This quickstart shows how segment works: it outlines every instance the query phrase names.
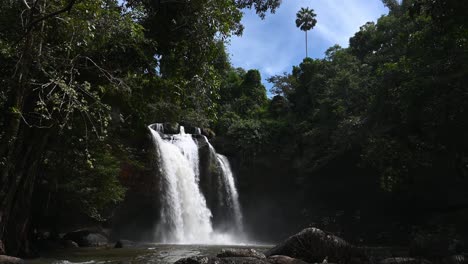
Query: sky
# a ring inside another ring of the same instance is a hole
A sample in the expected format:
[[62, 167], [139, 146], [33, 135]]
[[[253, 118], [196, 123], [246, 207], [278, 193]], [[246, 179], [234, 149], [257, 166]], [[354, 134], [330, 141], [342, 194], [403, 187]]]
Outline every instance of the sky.
[[[308, 56], [314, 58], [323, 58], [326, 50], [333, 45], [338, 44], [343, 47], [347, 47], [351, 37], [368, 21], [375, 21], [384, 14], [389, 13], [380, 0], [283, 0], [281, 5], [275, 14], [268, 14], [263, 21], [251, 10], [245, 10], [242, 22], [245, 27], [242, 37], [232, 37], [228, 46], [228, 50], [233, 66], [248, 69], [259, 69], [263, 79], [285, 72], [291, 72], [292, 66], [300, 64], [305, 56], [305, 33], [297, 28], [295, 24], [296, 13], [302, 7], [308, 7], [314, 9], [316, 14], [317, 24], [315, 28], [308, 32]], [[271, 85], [264, 81], [268, 89]]]

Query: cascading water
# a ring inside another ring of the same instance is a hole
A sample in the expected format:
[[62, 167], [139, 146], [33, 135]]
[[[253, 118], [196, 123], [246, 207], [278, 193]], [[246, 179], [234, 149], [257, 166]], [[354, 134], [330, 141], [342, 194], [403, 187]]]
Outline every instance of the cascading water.
[[234, 179], [232, 171], [230, 165], [229, 161], [226, 156], [220, 154], [216, 154], [218, 162], [220, 164], [223, 176], [225, 190], [224, 190], [226, 194], [227, 206], [232, 210], [235, 223], [235, 228], [237, 228], [236, 232], [237, 231], [242, 233], [243, 229], [242, 214], [239, 202], [239, 196], [236, 188]]
[[[204, 136], [198, 135], [204, 139], [210, 148], [216, 155], [216, 162], [222, 173], [223, 182], [226, 204], [224, 210], [231, 211], [232, 218], [231, 223], [235, 228], [222, 232], [214, 230], [212, 220], [213, 216], [199, 185], [200, 179], [200, 172], [199, 147], [191, 134], [186, 134], [182, 125], [179, 134], [169, 135], [164, 134], [164, 128], [162, 124], [155, 124], [149, 126], [158, 156], [161, 179], [161, 204], [160, 221], [158, 225], [156, 236], [159, 241], [165, 243], [188, 244], [238, 244], [244, 242], [242, 216], [233, 175], [227, 158], [217, 153]], [[199, 134], [199, 128], [194, 131]]]

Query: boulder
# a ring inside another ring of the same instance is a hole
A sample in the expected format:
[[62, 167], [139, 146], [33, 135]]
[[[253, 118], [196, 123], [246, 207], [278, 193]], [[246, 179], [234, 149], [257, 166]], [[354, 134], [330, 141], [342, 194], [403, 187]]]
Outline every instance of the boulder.
[[350, 244], [341, 238], [329, 233], [316, 228], [307, 228], [289, 238], [275, 247], [266, 252], [266, 256], [282, 255], [303, 260], [307, 262], [314, 263], [322, 262], [326, 258], [328, 258], [328, 262], [337, 263], [366, 262], [367, 258], [362, 250]]
[[254, 258], [250, 257], [230, 257], [220, 258], [216, 257], [198, 256], [194, 256], [196, 257], [191, 257], [178, 260], [175, 264], [272, 264], [265, 259]]
[[114, 246], [114, 248], [123, 248], [123, 244], [120, 240], [116, 242]]
[[0, 264], [21, 264], [25, 262], [22, 259], [14, 257], [4, 255], [0, 255]]
[[85, 237], [86, 244], [85, 242], [84, 246], [92, 247], [96, 247], [103, 246], [107, 245], [109, 241], [108, 240], [104, 235], [97, 233], [92, 233]]
[[77, 230], [79, 231], [74, 231], [66, 234], [63, 238], [64, 241], [69, 240], [70, 240], [76, 243], [81, 247], [95, 247], [104, 246], [108, 244], [108, 240], [107, 237], [102, 234], [98, 233], [92, 233], [91, 231], [87, 230]]
[[223, 249], [217, 256], [218, 258], [235, 257], [250, 257], [254, 258], [265, 259], [266, 257], [264, 254], [259, 252], [254, 249], [239, 249], [241, 248], [235, 249], [231, 248], [229, 249]]
[[395, 257], [391, 258], [387, 258], [383, 260], [380, 261], [379, 264], [430, 264], [430, 262], [424, 259], [413, 258], [403, 257]]
[[308, 264], [308, 263], [298, 259], [292, 258], [287, 256], [277, 255], [273, 255], [275, 256], [271, 256], [267, 259], [269, 263], [274, 264]]
[[71, 240], [67, 240], [63, 241], [63, 246], [66, 248], [77, 248], [80, 246], [77, 243]]

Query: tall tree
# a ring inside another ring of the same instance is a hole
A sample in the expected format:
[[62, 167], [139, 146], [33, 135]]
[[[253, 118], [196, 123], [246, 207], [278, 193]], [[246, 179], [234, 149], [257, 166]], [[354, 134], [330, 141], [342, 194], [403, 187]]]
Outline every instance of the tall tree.
[[81, 155], [91, 161], [88, 151], [91, 147], [91, 140], [101, 141], [105, 138], [110, 118], [110, 106], [102, 100], [109, 92], [129, 89], [121, 80], [135, 69], [143, 68], [146, 55], [141, 49], [144, 39], [143, 28], [136, 23], [129, 14], [122, 14], [117, 1], [88, 0], [84, 1], [38, 1], [1, 2], [0, 7], [0, 46], [2, 63], [0, 73], [2, 92], [6, 98], [3, 104], [4, 115], [0, 125], [0, 223], [0, 240], [4, 243], [7, 254], [16, 255], [28, 255], [32, 252], [30, 243], [32, 220], [31, 214], [33, 195], [37, 182], [41, 182], [42, 171], [47, 162], [46, 153], [55, 145], [64, 143], [63, 138], [69, 138], [66, 133], [74, 131], [79, 146], [83, 146]]
[[307, 31], [308, 31], [314, 28], [317, 22], [316, 18], [315, 20], [316, 15], [313, 9], [305, 8], [301, 8], [298, 12], [296, 16], [296, 26], [301, 29], [299, 30], [305, 31], [306, 47], [306, 57], [308, 57], [308, 53], [307, 44], [308, 46], [307, 39]]

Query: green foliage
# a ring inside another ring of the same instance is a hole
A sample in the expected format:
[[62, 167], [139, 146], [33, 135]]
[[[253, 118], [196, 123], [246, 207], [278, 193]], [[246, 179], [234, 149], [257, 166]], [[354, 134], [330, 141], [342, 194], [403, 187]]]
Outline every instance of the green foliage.
[[467, 23], [458, 18], [468, 10], [458, 1], [422, 1], [384, 1], [390, 9], [390, 14], [381, 17], [377, 23], [366, 23], [350, 40], [350, 47], [345, 49], [335, 46], [327, 50], [324, 59], [315, 60], [307, 58], [298, 66], [293, 67], [292, 72], [270, 78], [275, 96], [270, 107], [270, 118], [288, 121], [290, 127], [298, 133], [288, 144], [297, 144], [300, 169], [308, 173], [348, 151], [361, 151], [361, 167], [376, 170], [382, 190], [393, 193], [402, 192], [425, 196], [428, 191], [437, 188], [432, 183], [446, 181], [447, 185], [454, 180], [443, 179], [449, 174], [450, 179], [467, 177], [466, 158], [468, 151], [466, 136], [468, 129], [466, 114], [466, 94], [463, 83], [468, 71], [465, 62], [468, 56], [467, 35]]
[[75, 148], [71, 149], [58, 147], [49, 151], [46, 155], [44, 160], [45, 166], [47, 172], [45, 180], [47, 183], [47, 191], [54, 193], [56, 199], [60, 199], [60, 205], [59, 210], [67, 212], [68, 208], [75, 208], [98, 221], [102, 221], [109, 217], [105, 212], [110, 207], [121, 201], [125, 195], [125, 190], [121, 185], [118, 178], [120, 171], [120, 159], [111, 152], [110, 146], [101, 143], [93, 142], [94, 147], [91, 149], [80, 147], [80, 139], [75, 143], [71, 142], [67, 143]]
[[313, 9], [305, 8], [301, 8], [298, 12], [296, 16], [296, 26], [301, 29], [299, 30], [306, 31], [310, 30], [316, 26], [317, 20], [315, 19], [316, 15]]
[[250, 8], [254, 7], [256, 11], [256, 12], [262, 19], [265, 17], [265, 13], [269, 10], [273, 13], [275, 13], [275, 10], [280, 6], [281, 2], [281, 0], [236, 0], [235, 3], [237, 7], [242, 9], [245, 8]]

